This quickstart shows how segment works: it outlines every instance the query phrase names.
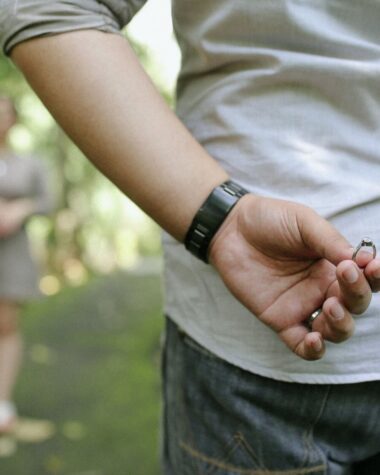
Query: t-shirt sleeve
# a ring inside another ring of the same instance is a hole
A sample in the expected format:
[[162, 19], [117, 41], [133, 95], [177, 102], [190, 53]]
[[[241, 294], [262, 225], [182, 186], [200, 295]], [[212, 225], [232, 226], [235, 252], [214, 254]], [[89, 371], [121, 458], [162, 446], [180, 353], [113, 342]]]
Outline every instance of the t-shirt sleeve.
[[12, 48], [21, 42], [34, 38], [47, 35], [51, 35], [86, 29], [96, 29], [104, 32], [117, 33], [126, 25], [146, 2], [146, 0], [104, 0], [100, 1], [94, 0], [0, 0], [0, 45], [5, 54], [9, 54]]

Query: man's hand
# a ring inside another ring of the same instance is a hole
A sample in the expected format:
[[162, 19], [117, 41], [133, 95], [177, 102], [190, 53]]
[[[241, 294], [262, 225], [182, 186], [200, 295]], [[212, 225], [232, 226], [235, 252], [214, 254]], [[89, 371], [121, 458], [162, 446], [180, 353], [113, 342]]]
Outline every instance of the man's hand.
[[[28, 41], [21, 41], [12, 51], [11, 56], [57, 120], [90, 160], [157, 223], [178, 240], [183, 240], [195, 214], [213, 188], [228, 179], [228, 174], [191, 135], [159, 95], [141, 67], [132, 48], [121, 36], [91, 30], [44, 36]], [[323, 340], [342, 341], [353, 332], [353, 320], [350, 314], [363, 312], [371, 299], [370, 281], [375, 291], [379, 280], [374, 277], [380, 263], [369, 262], [363, 271], [350, 261], [353, 251], [345, 239], [328, 223], [311, 210], [300, 205], [246, 195], [238, 203], [212, 242], [210, 258], [233, 294], [262, 321], [273, 328], [294, 352], [306, 359], [317, 359], [323, 355]], [[304, 322], [313, 311], [323, 305], [323, 312], [312, 326], [319, 331], [308, 332]], [[344, 281], [343, 277], [349, 270], [358, 272], [357, 282]], [[332, 319], [333, 309], [337, 315], [343, 310], [343, 319]]]
[[[333, 226], [308, 207], [291, 202], [245, 195], [236, 205], [212, 241], [210, 247], [209, 258], [234, 296], [265, 324], [271, 327], [294, 353], [307, 360], [320, 359], [324, 353], [324, 339], [337, 343], [345, 340], [353, 334], [354, 322], [351, 314], [362, 314], [370, 303], [372, 292], [380, 289], [380, 279], [375, 276], [380, 273], [380, 260], [360, 254], [358, 265], [351, 260], [353, 248]], [[313, 331], [309, 330], [305, 323], [312, 312], [321, 307], [323, 311], [313, 324]]]

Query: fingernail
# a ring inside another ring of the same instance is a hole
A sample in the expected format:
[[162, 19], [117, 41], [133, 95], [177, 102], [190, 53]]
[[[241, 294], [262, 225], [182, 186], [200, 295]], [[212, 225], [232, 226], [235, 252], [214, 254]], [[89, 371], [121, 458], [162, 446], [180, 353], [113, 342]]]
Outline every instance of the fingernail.
[[343, 273], [343, 278], [349, 283], [353, 283], [357, 281], [359, 277], [359, 274], [355, 267], [351, 266], [350, 268], [346, 269]]
[[373, 255], [373, 250], [371, 247], [370, 249], [366, 248], [361, 248], [360, 251], [361, 252]]
[[313, 346], [314, 350], [318, 352], [322, 350], [322, 342], [320, 338], [319, 338], [313, 342]]
[[345, 315], [344, 310], [340, 304], [338, 303], [334, 303], [331, 308], [331, 313], [332, 317], [336, 320], [340, 320], [344, 318]]

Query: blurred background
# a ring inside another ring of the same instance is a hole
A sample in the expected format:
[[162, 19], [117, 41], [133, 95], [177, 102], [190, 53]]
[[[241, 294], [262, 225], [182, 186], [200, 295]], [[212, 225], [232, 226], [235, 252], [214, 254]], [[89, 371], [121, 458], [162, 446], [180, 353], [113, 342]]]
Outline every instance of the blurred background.
[[[161, 277], [162, 264], [159, 228], [90, 164], [67, 138], [6, 57], [0, 55], [0, 92], [14, 98], [18, 110], [20, 123], [12, 129], [11, 142], [13, 150], [40, 158], [48, 170], [57, 206], [49, 216], [34, 217], [27, 225], [34, 254], [42, 268], [39, 286], [44, 298], [27, 304], [23, 310], [22, 329], [25, 339], [24, 366], [16, 388], [16, 402], [22, 419], [15, 435], [0, 438], [0, 473], [8, 475], [42, 475], [46, 474], [85, 475], [155, 475], [159, 473], [160, 365], [160, 334], [163, 322], [162, 315]], [[127, 27], [125, 34], [132, 43], [144, 66], [169, 104], [173, 107], [175, 80], [181, 59], [173, 35], [170, 13], [170, 0], [150, 0]]]

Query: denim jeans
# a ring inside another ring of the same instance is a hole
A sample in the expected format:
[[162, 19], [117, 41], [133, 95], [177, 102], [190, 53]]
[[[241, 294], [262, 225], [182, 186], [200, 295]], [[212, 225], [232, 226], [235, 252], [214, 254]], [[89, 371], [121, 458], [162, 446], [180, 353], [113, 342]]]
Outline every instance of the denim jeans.
[[282, 382], [252, 374], [227, 363], [210, 353], [181, 331], [171, 320], [167, 318], [165, 350], [163, 355], [164, 425], [163, 469], [164, 475], [263, 475], [332, 474], [380, 475], [380, 381], [353, 384], [329, 385], [316, 385]]

